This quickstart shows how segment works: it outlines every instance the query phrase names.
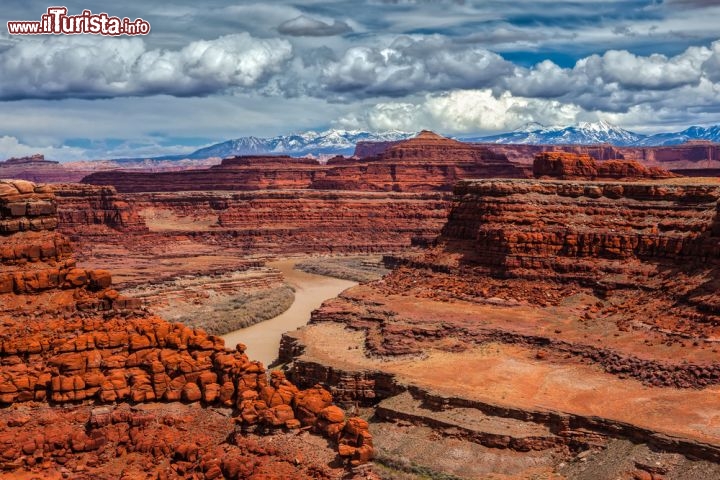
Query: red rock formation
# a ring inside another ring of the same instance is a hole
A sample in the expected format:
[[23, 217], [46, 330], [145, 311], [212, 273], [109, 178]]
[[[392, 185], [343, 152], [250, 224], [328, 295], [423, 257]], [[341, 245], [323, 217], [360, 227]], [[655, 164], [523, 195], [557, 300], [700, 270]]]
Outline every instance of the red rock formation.
[[37, 166], [43, 164], [57, 164], [60, 162], [54, 161], [50, 161], [45, 159], [44, 155], [40, 154], [34, 154], [34, 155], [22, 157], [13, 157], [6, 160], [4, 162], [0, 161], [0, 166], [22, 165], [27, 164], [31, 164]]
[[334, 158], [324, 166], [311, 159], [297, 159], [285, 156], [253, 156], [225, 159], [221, 165], [205, 170], [150, 173], [113, 171], [95, 173], [83, 179], [83, 183], [99, 185], [112, 185], [120, 192], [162, 192], [192, 190], [224, 190], [303, 189], [381, 191], [417, 192], [430, 191], [450, 191], [456, 180], [466, 178], [509, 177], [514, 178], [529, 176], [525, 170], [508, 161], [504, 155], [494, 153], [487, 149], [441, 137], [431, 132], [422, 132], [418, 137], [399, 143], [380, 156], [359, 160]]
[[[73, 236], [81, 245], [97, 249], [116, 243], [128, 245], [165, 242], [171, 239], [187, 238], [213, 246], [221, 245], [249, 253], [334, 253], [398, 251], [414, 244], [424, 244], [436, 237], [447, 215], [451, 194], [437, 192], [424, 193], [304, 191], [292, 190], [237, 192], [187, 192], [132, 194], [109, 195], [103, 208], [96, 191], [90, 191], [85, 201], [75, 186], [62, 186], [57, 190], [61, 231]], [[118, 216], [125, 218], [120, 225], [114, 219]], [[149, 229], [150, 233], [137, 233], [142, 229]], [[59, 191], [69, 187], [69, 193]], [[346, 227], [350, 224], [354, 225], [350, 231]]]
[[103, 171], [94, 173], [84, 178], [82, 183], [98, 185], [112, 185], [120, 192], [150, 192], [227, 190], [236, 191], [289, 188], [294, 189], [307, 189], [317, 176], [321, 176], [326, 167], [311, 159], [299, 159], [286, 156], [246, 156], [226, 159], [219, 165], [206, 169], [155, 172], [151, 173], [136, 171]]
[[647, 168], [636, 161], [616, 160], [597, 162], [587, 154], [576, 154], [561, 152], [546, 152], [536, 156], [533, 165], [533, 173], [536, 178], [555, 178], [565, 180], [572, 180], [621, 179], [625, 180], [669, 178], [679, 176], [657, 167]]
[[[707, 184], [643, 183], [519, 180], [460, 181], [449, 219], [431, 252], [411, 260], [377, 284], [346, 291], [341, 299], [328, 302], [315, 313], [313, 321], [337, 321], [368, 332], [367, 347], [379, 354], [419, 354], [442, 339], [459, 338], [456, 349], [470, 338], [540, 346], [600, 363], [608, 372], [636, 377], [652, 385], [699, 387], [720, 383], [720, 367], [711, 347], [720, 334], [720, 299], [717, 280], [720, 261], [718, 214], [719, 186]], [[371, 398], [381, 377], [335, 372], [327, 379], [321, 369], [295, 364], [307, 383], [320, 378], [347, 394], [355, 388], [354, 398]], [[590, 340], [584, 323], [593, 325], [598, 317], [618, 334]], [[467, 303], [481, 305], [485, 325], [465, 322]], [[291, 340], [283, 343], [285, 361], [300, 353]], [[697, 347], [677, 351], [670, 347], [683, 342], [689, 338]], [[563, 300], [588, 297], [587, 305]], [[422, 306], [425, 298], [445, 306]], [[460, 310], [454, 313], [452, 302], [461, 302]], [[517, 319], [506, 325], [505, 314]], [[664, 349], [673, 350], [674, 359], [669, 358]], [[497, 310], [497, 320], [492, 320], [492, 309]], [[560, 327], [541, 327], [559, 322]], [[512, 313], [522, 306], [524, 314]], [[583, 308], [581, 316], [574, 308]]]
[[[336, 397], [378, 406], [375, 417], [404, 422], [387, 428], [405, 430], [406, 421], [450, 432], [454, 441], [465, 432], [472, 441], [494, 448], [491, 458], [511, 462], [521, 456], [530, 461], [529, 451], [589, 443], [597, 448], [612, 438], [650, 444], [654, 449], [719, 462], [720, 442], [713, 413], [720, 379], [717, 344], [720, 333], [720, 228], [718, 224], [720, 185], [689, 178], [638, 182], [496, 179], [459, 181], [449, 219], [437, 241], [427, 252], [407, 253], [394, 270], [380, 280], [348, 289], [313, 312], [310, 324], [283, 337], [282, 360], [293, 364], [288, 377], [302, 387], [322, 381]], [[614, 460], [623, 454], [607, 449]], [[440, 434], [432, 445], [441, 448]]]
[[487, 149], [445, 138], [428, 131], [423, 131], [417, 137], [396, 143], [379, 155], [365, 158], [355, 162], [334, 162], [331, 169], [322, 177], [313, 182], [312, 188], [320, 189], [400, 191], [404, 192], [450, 190], [455, 181], [466, 178], [486, 178], [490, 177], [519, 178], [526, 176], [526, 172], [511, 162], [503, 155], [496, 154]]
[[57, 200], [59, 227], [60, 231], [71, 234], [80, 232], [84, 235], [96, 233], [105, 233], [109, 230], [114, 232], [133, 233], [147, 232], [148, 228], [133, 206], [124, 198], [119, 195], [113, 187], [78, 184], [54, 184], [52, 188]]
[[[19, 406], [32, 401], [30, 410], [45, 411], [44, 402], [55, 404], [113, 404], [179, 401], [236, 408], [241, 423], [246, 426], [298, 428], [308, 426], [330, 435], [341, 447], [340, 454], [356, 464], [367, 460], [372, 452], [371, 438], [360, 429], [365, 424], [332, 416], [332, 427], [320, 413], [333, 400], [319, 387], [303, 393], [276, 372], [268, 382], [263, 365], [248, 359], [241, 344], [235, 351], [227, 350], [222, 339], [177, 323], [171, 324], [140, 309], [137, 301], [124, 298], [111, 288], [111, 277], [108, 271], [77, 268], [65, 238], [56, 232], [55, 199], [51, 189], [23, 181], [0, 181], [0, 235], [2, 239], [0, 281], [0, 404]], [[135, 451], [166, 457], [174, 454], [192, 463], [180, 445], [158, 439], [140, 440], [145, 433], [130, 431], [130, 440], [124, 439], [129, 425], [133, 427], [152, 421], [152, 416], [140, 420], [118, 414], [118, 407], [112, 407], [102, 421], [90, 419], [91, 428], [85, 432], [42, 434], [35, 430], [20, 443], [3, 449], [1, 468], [15, 472], [34, 467], [38, 450], [52, 455], [50, 463], [67, 461], [68, 452], [94, 451], [102, 447], [119, 427], [121, 438], [114, 437], [116, 443], [132, 445]], [[7, 408], [0, 412], [0, 444], [13, 443], [13, 412]], [[222, 470], [226, 456], [220, 455], [212, 468], [201, 467], [205, 478], [217, 478], [212, 469]], [[309, 399], [314, 395], [326, 398], [322, 405]], [[303, 413], [296, 419], [295, 410]]]
[[[550, 151], [560, 151], [573, 154], [588, 155], [597, 161], [616, 160], [636, 161], [648, 167], [655, 166], [667, 169], [697, 169], [720, 168], [720, 144], [702, 141], [697, 141], [673, 146], [643, 147], [619, 147], [608, 144], [586, 145], [542, 145], [477, 143], [472, 145], [487, 149], [497, 155], [504, 155], [514, 163], [522, 165], [530, 165], [538, 154]], [[379, 156], [402, 142], [358, 142], [354, 155], [360, 158]]]

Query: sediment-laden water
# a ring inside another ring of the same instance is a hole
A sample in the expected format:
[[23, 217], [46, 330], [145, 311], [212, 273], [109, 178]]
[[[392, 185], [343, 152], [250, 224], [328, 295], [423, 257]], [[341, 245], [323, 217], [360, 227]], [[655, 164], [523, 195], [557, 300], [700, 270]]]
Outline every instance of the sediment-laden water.
[[248, 346], [246, 351], [250, 359], [261, 361], [266, 366], [277, 358], [281, 338], [282, 334], [304, 325], [308, 322], [312, 311], [320, 306], [323, 301], [335, 297], [344, 290], [357, 284], [356, 282], [345, 280], [294, 270], [294, 265], [300, 260], [283, 260], [267, 263], [282, 272], [287, 282], [295, 288], [295, 299], [290, 308], [283, 313], [269, 320], [223, 335], [227, 346], [231, 348], [238, 343], [243, 343]]

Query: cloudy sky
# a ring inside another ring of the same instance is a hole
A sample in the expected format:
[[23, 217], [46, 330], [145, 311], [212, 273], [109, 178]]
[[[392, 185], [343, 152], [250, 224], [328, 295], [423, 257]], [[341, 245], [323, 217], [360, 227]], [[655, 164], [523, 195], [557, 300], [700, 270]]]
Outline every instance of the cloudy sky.
[[518, 128], [532, 121], [554, 126], [601, 119], [636, 131], [653, 132], [720, 123], [720, 1], [701, 0], [559, 1], [452, 0], [238, 1], [64, 1], [71, 15], [86, 9], [121, 17], [142, 18], [151, 23], [152, 33], [143, 37], [55, 36], [11, 37], [4, 26], [8, 20], [38, 20], [50, 4], [36, 0], [3, 1], [0, 41], [0, 158], [38, 152], [55, 159], [70, 160], [189, 152], [206, 144], [247, 135], [267, 136], [330, 128], [415, 131], [426, 128], [453, 135], [494, 133]]

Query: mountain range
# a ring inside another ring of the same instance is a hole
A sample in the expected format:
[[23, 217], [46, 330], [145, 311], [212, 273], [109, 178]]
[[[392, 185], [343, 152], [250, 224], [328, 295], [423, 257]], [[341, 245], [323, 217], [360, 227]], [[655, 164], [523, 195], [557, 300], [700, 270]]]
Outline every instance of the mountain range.
[[[693, 126], [679, 132], [670, 132], [647, 135], [632, 132], [603, 121], [597, 122], [582, 122], [569, 126], [554, 126], [548, 127], [535, 123], [510, 132], [489, 136], [457, 137], [458, 140], [469, 142], [508, 144], [591, 144], [606, 143], [618, 146], [662, 146], [675, 145], [695, 140], [702, 140], [720, 143], [720, 125], [707, 127]], [[416, 133], [397, 131], [371, 132], [356, 130], [342, 130], [332, 129], [320, 132], [310, 131], [300, 133], [264, 138], [249, 136], [226, 141], [202, 148], [190, 154], [155, 157], [154, 160], [204, 159], [212, 157], [223, 158], [238, 155], [269, 154], [284, 154], [294, 156], [312, 156], [321, 158], [332, 155], [352, 155], [357, 141], [397, 141], [412, 137]], [[120, 159], [119, 162], [127, 162], [136, 161], [141, 159]]]
[[681, 144], [689, 141], [700, 140], [720, 142], [720, 125], [708, 127], [693, 126], [679, 132], [671, 132], [646, 135], [637, 133], [615, 126], [603, 121], [597, 122], [581, 122], [572, 126], [562, 127], [556, 126], [548, 127], [535, 123], [514, 131], [497, 135], [476, 137], [463, 137], [464, 141], [488, 143], [511, 144], [548, 144], [552, 145], [569, 144], [591, 144], [606, 143], [618, 146], [664, 146]]
[[[371, 132], [355, 130], [346, 130], [333, 129], [320, 132], [310, 131], [288, 135], [282, 135], [269, 138], [262, 138], [253, 136], [243, 137], [211, 145], [197, 150], [190, 154], [155, 157], [156, 160], [204, 159], [214, 157], [223, 158], [240, 155], [271, 154], [279, 155], [284, 154], [295, 156], [309, 156], [320, 157], [334, 155], [344, 155], [349, 156], [353, 154], [356, 143], [360, 141], [397, 141], [413, 137], [416, 133], [399, 131]], [[122, 159], [118, 161], [135, 161], [139, 159]]]

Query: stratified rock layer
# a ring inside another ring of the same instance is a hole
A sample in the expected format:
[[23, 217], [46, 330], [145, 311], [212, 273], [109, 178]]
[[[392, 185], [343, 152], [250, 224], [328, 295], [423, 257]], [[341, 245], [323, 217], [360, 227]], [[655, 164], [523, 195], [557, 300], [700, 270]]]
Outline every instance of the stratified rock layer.
[[113, 186], [120, 192], [166, 192], [223, 190], [236, 191], [243, 191], [267, 189], [307, 189], [317, 177], [322, 175], [327, 167], [314, 160], [281, 156], [250, 156], [225, 159], [222, 164], [206, 169], [156, 172], [118, 171], [104, 171], [93, 173], [81, 181], [88, 184]]
[[339, 159], [327, 162], [334, 167], [313, 183], [312, 188], [338, 190], [386, 190], [416, 192], [423, 191], [449, 190], [458, 179], [499, 177], [504, 178], [521, 178], [527, 176], [526, 171], [509, 161], [505, 155], [495, 153], [488, 149], [442, 137], [431, 132], [423, 131], [417, 137], [395, 144], [379, 155], [363, 158], [359, 161]]
[[528, 176], [528, 172], [509, 161], [507, 157], [484, 148], [441, 137], [431, 132], [423, 132], [417, 137], [398, 144], [376, 157], [357, 159], [333, 158], [323, 165], [311, 159], [301, 159], [284, 156], [250, 156], [225, 159], [221, 165], [205, 170], [152, 173], [112, 171], [95, 173], [83, 179], [83, 183], [114, 186], [120, 192], [156, 192], [212, 190], [304, 189], [408, 192], [450, 191], [457, 179], [497, 177], [521, 178]]
[[[720, 167], [720, 144], [704, 141], [694, 141], [683, 144], [670, 146], [644, 147], [620, 147], [607, 144], [585, 145], [543, 145], [477, 143], [472, 145], [489, 150], [497, 155], [504, 155], [512, 162], [521, 165], [531, 165], [538, 154], [551, 151], [559, 151], [577, 155], [587, 155], [600, 162], [609, 160], [630, 161], [636, 161], [647, 167], [658, 167], [670, 170], [683, 169], [705, 169], [712, 168], [716, 169]], [[354, 153], [356, 157], [363, 158], [381, 155], [402, 142], [359, 142]]]
[[[720, 229], [717, 224], [720, 189], [718, 182], [681, 179], [642, 182], [511, 180], [459, 181], [449, 219], [435, 245], [427, 253], [388, 258], [397, 268], [381, 280], [349, 289], [317, 310], [308, 326], [284, 336], [281, 360], [292, 361], [291, 378], [301, 385], [324, 381], [338, 397], [370, 404], [408, 390], [424, 404], [458, 411], [441, 419], [434, 413], [423, 413], [406, 402], [392, 402], [394, 411], [382, 413], [393, 422], [409, 419], [448, 428], [450, 416], [469, 417], [462, 410], [479, 410], [485, 425], [467, 434], [482, 444], [510, 450], [549, 448], [544, 441], [572, 447], [587, 442], [601, 446], [612, 438], [648, 444], [659, 450], [720, 462], [720, 438], [715, 427], [715, 411], [720, 388], [718, 267], [720, 263]], [[528, 422], [528, 432], [544, 426], [553, 434], [531, 447], [518, 435], [498, 439], [496, 425], [503, 426], [502, 418]], [[344, 347], [336, 349], [330, 338]]]
[[536, 178], [552, 178], [564, 180], [579, 180], [626, 179], [630, 180], [671, 178], [679, 176], [657, 167], [648, 168], [634, 160], [611, 160], [598, 162], [586, 154], [575, 154], [555, 151], [540, 154], [536, 156], [533, 165], [533, 173]]
[[59, 227], [62, 231], [76, 233], [81, 232], [85, 235], [95, 233], [105, 233], [109, 230], [126, 233], [136, 233], [147, 232], [148, 228], [133, 206], [124, 198], [119, 195], [113, 187], [78, 184], [54, 184], [52, 188], [57, 200]]
[[203, 236], [205, 241], [242, 249], [250, 253], [327, 253], [396, 251], [416, 243], [425, 243], [436, 236], [446, 217], [450, 201], [450, 195], [439, 193], [349, 192], [305, 191], [265, 191], [241, 193], [203, 192], [140, 194], [126, 195], [127, 199], [144, 218], [151, 231], [158, 234]]
[[[207, 466], [213, 455], [208, 453], [200, 464], [197, 453], [189, 457], [181, 442], [190, 440], [183, 434], [165, 428], [162, 439], [142, 441], [138, 438], [151, 433], [131, 430], [157, 421], [155, 415], [141, 416], [123, 410], [122, 405], [152, 402], [186, 402], [235, 409], [241, 426], [295, 429], [306, 426], [333, 439], [339, 446], [340, 455], [356, 466], [372, 456], [372, 439], [363, 420], [346, 418], [343, 412], [332, 405], [332, 396], [318, 386], [302, 392], [276, 371], [268, 381], [264, 365], [249, 360], [240, 344], [234, 352], [226, 349], [222, 339], [178, 323], [172, 324], [141, 309], [137, 300], [121, 297], [111, 286], [109, 271], [77, 268], [66, 239], [56, 231], [55, 197], [49, 188], [22, 181], [0, 181], [0, 237], [2, 241], [0, 272], [0, 403], [6, 407], [0, 413], [0, 468], [14, 472], [35, 468], [51, 473], [61, 467], [72, 453], [101, 450], [107, 443], [150, 455], [150, 472], [172, 456], [191, 463], [185, 466], [203, 474], [198, 478], [247, 478], [241, 472], [253, 472], [256, 468], [223, 466], [229, 455], [240, 455], [243, 439], [222, 447], [213, 469]], [[43, 422], [15, 421], [14, 410], [50, 412], [49, 405], [67, 404], [80, 405], [72, 418], [88, 421], [89, 429], [83, 432], [73, 428], [60, 410], [57, 425], [66, 425], [71, 432], [45, 430]], [[93, 404], [109, 404], [108, 410], [99, 417], [98, 409], [87, 417]], [[292, 468], [293, 473], [305, 478], [308, 473]], [[93, 465], [102, 474], [101, 458]], [[18, 431], [13, 428], [28, 423], [28, 429]], [[39, 467], [37, 457], [49, 456]]]

